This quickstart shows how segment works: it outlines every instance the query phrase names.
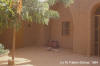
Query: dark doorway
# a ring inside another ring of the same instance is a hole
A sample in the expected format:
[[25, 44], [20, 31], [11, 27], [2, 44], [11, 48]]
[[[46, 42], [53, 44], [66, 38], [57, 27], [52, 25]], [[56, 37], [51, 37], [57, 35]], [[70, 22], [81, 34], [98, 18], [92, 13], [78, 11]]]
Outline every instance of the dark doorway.
[[94, 32], [95, 36], [95, 40], [94, 49], [94, 54], [95, 56], [99, 56], [100, 58], [100, 7], [96, 9], [95, 16], [95, 34]]

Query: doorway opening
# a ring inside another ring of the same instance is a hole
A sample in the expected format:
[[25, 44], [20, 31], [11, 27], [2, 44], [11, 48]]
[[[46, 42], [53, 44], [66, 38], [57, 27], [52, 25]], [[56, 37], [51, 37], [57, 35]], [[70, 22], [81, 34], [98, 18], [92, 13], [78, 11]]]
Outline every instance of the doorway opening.
[[100, 7], [96, 9], [95, 14], [95, 20], [94, 25], [95, 29], [94, 33], [95, 31], [94, 36], [95, 34], [94, 42], [95, 40], [94, 45], [94, 56], [96, 56], [100, 57]]

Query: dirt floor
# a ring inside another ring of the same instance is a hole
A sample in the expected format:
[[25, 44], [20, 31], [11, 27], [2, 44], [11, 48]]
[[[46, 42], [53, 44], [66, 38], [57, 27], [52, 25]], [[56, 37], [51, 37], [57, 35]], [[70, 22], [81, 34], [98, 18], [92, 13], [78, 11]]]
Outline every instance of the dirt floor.
[[[16, 61], [15, 59], [16, 63], [16, 66], [100, 66], [100, 58], [96, 57], [88, 57], [73, 53], [72, 51], [64, 49], [60, 49], [55, 51], [48, 51], [46, 47], [25, 47], [27, 48], [23, 48], [16, 50]], [[7, 56], [3, 56], [1, 57], [0, 58], [0, 66], [8, 66], [7, 64], [8, 58]]]

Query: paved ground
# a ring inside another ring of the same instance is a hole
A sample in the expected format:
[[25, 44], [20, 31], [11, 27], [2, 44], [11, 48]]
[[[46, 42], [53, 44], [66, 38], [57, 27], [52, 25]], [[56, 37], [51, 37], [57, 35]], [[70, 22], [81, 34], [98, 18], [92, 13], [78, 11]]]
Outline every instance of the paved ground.
[[[77, 54], [73, 53], [69, 50], [61, 49], [58, 51], [47, 51], [47, 49], [43, 47], [28, 47], [26, 48], [22, 48], [17, 50], [16, 53], [16, 66], [100, 66], [100, 58], [94, 57], [87, 57]], [[0, 57], [0, 66], [7, 66], [7, 62], [8, 58], [7, 56], [2, 56], [4, 57]], [[93, 62], [94, 61], [97, 63], [93, 64]]]

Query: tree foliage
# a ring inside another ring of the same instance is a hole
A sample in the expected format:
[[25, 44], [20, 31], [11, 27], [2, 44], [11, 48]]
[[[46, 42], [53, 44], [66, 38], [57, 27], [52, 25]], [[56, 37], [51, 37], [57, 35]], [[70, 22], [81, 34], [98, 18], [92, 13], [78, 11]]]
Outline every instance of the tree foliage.
[[[63, 3], [64, 3], [66, 7], [70, 6], [70, 4], [71, 4], [75, 1], [73, 0], [22, 0], [22, 4], [20, 6], [19, 3], [21, 0], [0, 0], [0, 30], [11, 27], [13, 27], [14, 23], [15, 25], [16, 23], [17, 27], [21, 25], [23, 21], [22, 20], [26, 21], [27, 22], [35, 22], [40, 24], [44, 24], [48, 25], [49, 19], [51, 18], [55, 18], [59, 17], [59, 13], [56, 11], [49, 8], [58, 2]], [[20, 17], [21, 18], [19, 21], [18, 7], [19, 5]]]
[[7, 54], [9, 53], [9, 50], [6, 49], [6, 51], [4, 47], [0, 42], [0, 55]]

